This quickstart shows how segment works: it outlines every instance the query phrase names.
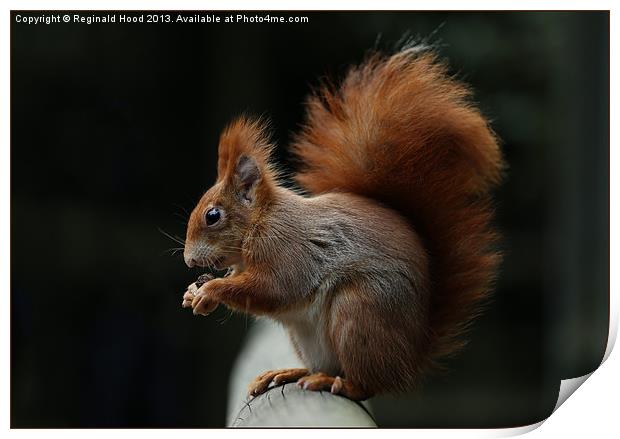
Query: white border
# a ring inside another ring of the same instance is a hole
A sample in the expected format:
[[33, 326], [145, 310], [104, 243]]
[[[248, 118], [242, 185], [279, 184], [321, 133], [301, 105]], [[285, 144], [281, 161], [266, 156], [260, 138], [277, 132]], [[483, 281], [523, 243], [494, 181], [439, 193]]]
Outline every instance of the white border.
[[[100, 0], [88, 2], [68, 1], [20, 1], [10, 0], [4, 2], [0, 22], [1, 35], [0, 56], [3, 61], [1, 75], [3, 101], [1, 106], [0, 133], [2, 144], [0, 151], [0, 206], [2, 210], [0, 229], [0, 281], [3, 303], [2, 333], [0, 337], [0, 350], [2, 354], [0, 386], [2, 393], [0, 401], [0, 431], [9, 429], [10, 378], [9, 373], [10, 310], [9, 303], [9, 209], [10, 203], [9, 172], [10, 164], [9, 147], [10, 143], [9, 122], [10, 107], [9, 70], [9, 26], [11, 9], [47, 10], [51, 9], [68, 10], [112, 9], [161, 10], [169, 9], [218, 10], [234, 9], [253, 10], [319, 10], [323, 9], [388, 10], [515, 10], [523, 9], [540, 10], [594, 9], [611, 10], [611, 79], [618, 76], [617, 57], [613, 49], [618, 47], [618, 17], [613, 9], [617, 1], [537, 1], [529, 0], [497, 2], [473, 0], [465, 2], [455, 0], [449, 1], [417, 2], [388, 0], [376, 1], [361, 0], [353, 1], [303, 0], [294, 2], [277, 0], [253, 1], [212, 1], [182, 0], [177, 2], [158, 0], [143, 2], [133, 0], [104, 2]], [[603, 437], [612, 436], [611, 432], [618, 432], [617, 409], [618, 404], [614, 390], [618, 389], [619, 361], [616, 356], [609, 356], [617, 335], [618, 317], [617, 282], [614, 275], [620, 268], [613, 253], [617, 239], [613, 226], [617, 218], [617, 200], [611, 196], [611, 281], [611, 319], [609, 343], [604, 363], [572, 398], [568, 399], [542, 426], [529, 434], [549, 436], [563, 435], [581, 437], [606, 433]], [[410, 438], [413, 434], [417, 437], [496, 437], [526, 433], [537, 426], [503, 430], [383, 430], [377, 432], [366, 430], [353, 432], [357, 436], [387, 434]], [[262, 434], [257, 430], [247, 432], [235, 430], [148, 430], [149, 436], [168, 437], [171, 433], [203, 438], [205, 434], [227, 435]], [[28, 436], [43, 434], [65, 438], [82, 436], [85, 432], [78, 430], [10, 430], [12, 435]], [[611, 145], [615, 145], [618, 121], [615, 105], [618, 100], [617, 90], [612, 80], [611, 87]], [[141, 432], [134, 430], [88, 430], [87, 435], [106, 437], [111, 433], [127, 438]], [[297, 437], [316, 437], [316, 430], [272, 431], [268, 435], [286, 438], [293, 434]], [[617, 193], [617, 182], [613, 173], [617, 163], [615, 149], [611, 147], [611, 194]], [[334, 433], [321, 430], [320, 435]], [[335, 432], [338, 436], [344, 432]]]

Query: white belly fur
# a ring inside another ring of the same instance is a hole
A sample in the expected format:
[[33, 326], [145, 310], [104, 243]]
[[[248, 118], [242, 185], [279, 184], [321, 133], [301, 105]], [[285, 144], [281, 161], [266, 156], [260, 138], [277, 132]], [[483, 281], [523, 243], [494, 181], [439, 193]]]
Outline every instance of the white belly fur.
[[321, 372], [331, 375], [337, 375], [340, 371], [340, 366], [334, 353], [331, 349], [331, 344], [327, 338], [327, 331], [328, 323], [326, 319], [326, 313], [322, 311], [324, 304], [324, 298], [328, 292], [325, 290], [317, 292], [314, 302], [302, 311], [294, 311], [278, 317], [281, 322], [288, 331], [291, 338], [298, 348], [301, 354], [301, 359], [305, 366], [312, 372]]

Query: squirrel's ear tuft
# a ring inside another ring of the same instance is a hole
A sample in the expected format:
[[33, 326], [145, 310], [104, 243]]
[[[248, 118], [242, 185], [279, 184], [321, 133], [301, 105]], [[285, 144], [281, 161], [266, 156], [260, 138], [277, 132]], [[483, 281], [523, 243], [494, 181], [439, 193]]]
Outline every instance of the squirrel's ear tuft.
[[[267, 195], [277, 179], [275, 172], [271, 167], [269, 161], [273, 145], [270, 141], [266, 122], [259, 119], [241, 118], [236, 120], [227, 127], [220, 137], [218, 167], [218, 180], [232, 185], [236, 193], [240, 195], [241, 202], [254, 202], [259, 193]], [[264, 190], [259, 190], [260, 185]]]
[[235, 180], [237, 191], [243, 201], [253, 202], [255, 198], [255, 189], [257, 184], [261, 178], [261, 171], [255, 159], [246, 155], [241, 155], [238, 160], [235, 170]]

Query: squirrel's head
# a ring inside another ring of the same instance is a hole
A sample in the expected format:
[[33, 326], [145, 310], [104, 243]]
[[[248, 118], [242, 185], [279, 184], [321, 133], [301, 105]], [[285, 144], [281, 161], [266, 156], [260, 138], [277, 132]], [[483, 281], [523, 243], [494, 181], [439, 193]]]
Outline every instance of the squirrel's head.
[[275, 182], [275, 174], [269, 163], [269, 158], [272, 147], [263, 121], [240, 118], [226, 128], [220, 138], [218, 153], [218, 177], [216, 183], [204, 194], [191, 214], [188, 225], [183, 258], [188, 266], [211, 266], [219, 269], [243, 263], [243, 242], [253, 226], [259, 219], [262, 211], [271, 199]]

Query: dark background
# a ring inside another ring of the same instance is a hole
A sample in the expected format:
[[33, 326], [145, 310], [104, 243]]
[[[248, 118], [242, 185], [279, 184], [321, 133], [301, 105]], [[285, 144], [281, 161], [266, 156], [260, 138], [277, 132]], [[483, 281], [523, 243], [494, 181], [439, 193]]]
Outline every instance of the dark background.
[[464, 13], [300, 13], [311, 18], [308, 24], [16, 24], [14, 11], [11, 29], [11, 419], [12, 427], [201, 427], [224, 425], [228, 375], [247, 328], [247, 318], [219, 310], [209, 318], [196, 318], [180, 307], [182, 291], [199, 273], [184, 266], [181, 255], [167, 250], [178, 246], [158, 230], [184, 237], [184, 217], [215, 177], [217, 135], [226, 123], [243, 111], [271, 116], [283, 167], [287, 141], [302, 119], [302, 99], [322, 75], [342, 76], [348, 64], [359, 62], [381, 33], [380, 47], [390, 47], [405, 34], [426, 36], [434, 32], [455, 73], [473, 85], [479, 104], [501, 138], [509, 168], [506, 181], [497, 194], [498, 227], [503, 231], [505, 256], [494, 301], [473, 328], [470, 347], [452, 363], [448, 374], [432, 377], [415, 395], [377, 398], [373, 408], [381, 426], [501, 427], [528, 424], [548, 416], [556, 402], [560, 379], [589, 373], [600, 363], [606, 344], [608, 321], [608, 196], [609, 14], [576, 12]]

